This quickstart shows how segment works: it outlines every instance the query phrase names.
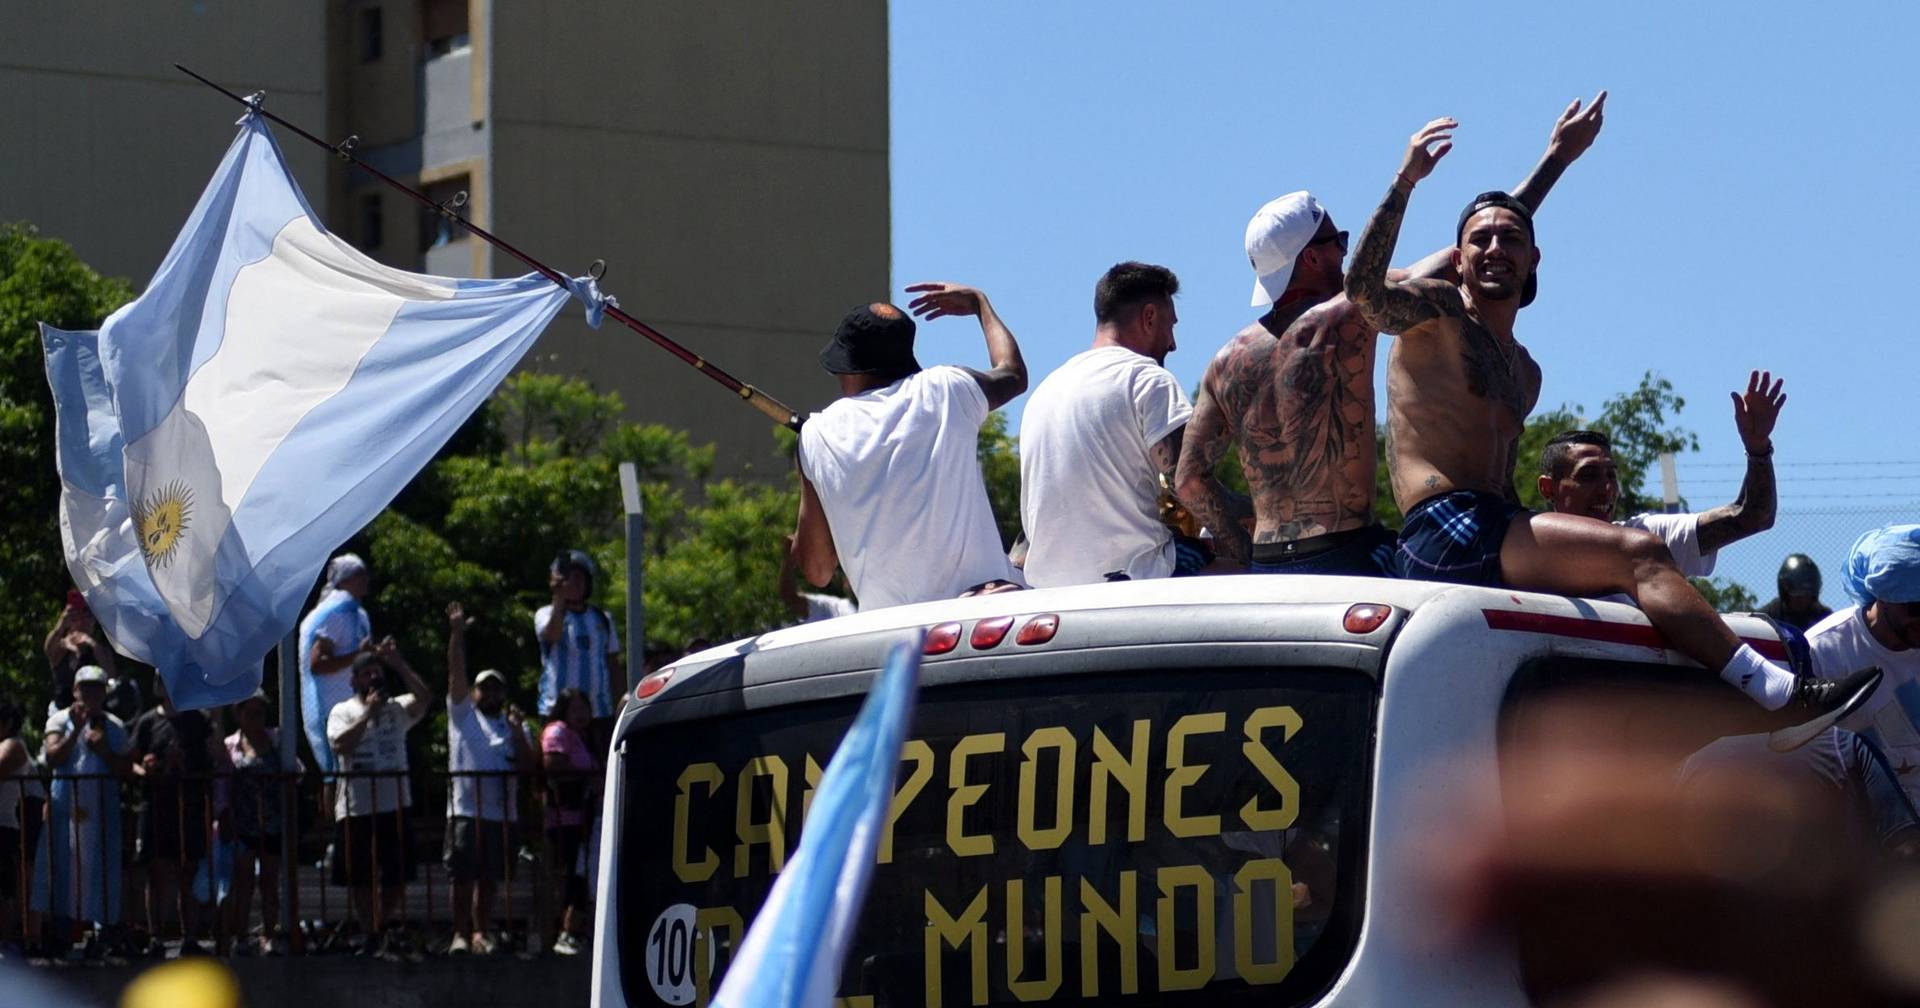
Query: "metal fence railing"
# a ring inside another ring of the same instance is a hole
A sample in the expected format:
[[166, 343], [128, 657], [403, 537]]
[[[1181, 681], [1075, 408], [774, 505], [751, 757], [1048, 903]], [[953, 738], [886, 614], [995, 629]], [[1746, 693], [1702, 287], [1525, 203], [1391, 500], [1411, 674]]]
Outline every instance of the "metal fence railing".
[[[557, 795], [586, 818], [589, 838], [599, 802], [584, 800], [594, 786], [592, 774], [414, 771], [291, 774], [261, 771], [133, 775], [48, 773], [25, 782], [15, 856], [6, 858], [16, 875], [0, 936], [48, 955], [152, 955], [177, 936], [222, 951], [242, 946], [297, 954], [372, 950], [369, 938], [383, 934], [403, 937], [381, 952], [410, 956], [447, 950], [461, 913], [453, 897], [486, 882], [496, 892], [490, 920], [473, 924], [472, 930], [497, 935], [502, 949], [530, 953], [552, 946], [570, 873], [591, 874], [592, 858], [586, 852], [561, 865], [546, 826]], [[473, 856], [449, 866], [449, 791], [469, 787], [478, 825], [465, 830]], [[186, 921], [167, 898], [171, 884], [186, 892]]]

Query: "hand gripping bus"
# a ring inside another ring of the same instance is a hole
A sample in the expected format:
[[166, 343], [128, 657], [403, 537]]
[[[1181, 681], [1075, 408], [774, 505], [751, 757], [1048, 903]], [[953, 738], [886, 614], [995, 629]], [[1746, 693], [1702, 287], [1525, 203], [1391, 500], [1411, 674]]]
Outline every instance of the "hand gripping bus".
[[[1709, 698], [1721, 721], [1696, 725], [1699, 745], [1755, 719], [1759, 709], [1666, 646], [1637, 609], [1625, 605], [1493, 589], [1380, 579], [1240, 576], [1128, 582], [1020, 592], [891, 608], [779, 630], [690, 656], [641, 680], [616, 729], [605, 800], [593, 963], [596, 1006], [704, 1005], [796, 840], [821, 773], [890, 646], [911, 631], [927, 630], [921, 688], [870, 890], [836, 1003], [851, 1008], [994, 1005], [1325, 1006], [1528, 1005], [1528, 964], [1510, 942], [1440, 943], [1425, 887], [1428, 811], [1476, 801], [1527, 802], [1529, 794], [1503, 793], [1500, 753], [1515, 714], [1561, 690], [1597, 685], [1658, 704], [1676, 690]], [[1784, 653], [1768, 622], [1738, 615], [1728, 622], [1764, 654]], [[1583, 730], [1627, 734], [1647, 728], [1630, 712]]]

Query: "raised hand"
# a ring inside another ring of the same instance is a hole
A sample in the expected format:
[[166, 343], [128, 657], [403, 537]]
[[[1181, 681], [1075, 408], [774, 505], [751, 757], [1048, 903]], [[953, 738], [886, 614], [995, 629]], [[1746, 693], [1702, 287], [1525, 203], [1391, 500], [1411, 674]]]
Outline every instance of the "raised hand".
[[909, 303], [909, 311], [927, 321], [950, 316], [973, 316], [979, 314], [985, 297], [978, 289], [941, 282], [923, 282], [906, 286], [906, 292], [920, 294]]
[[475, 618], [465, 616], [461, 602], [449, 602], [446, 611], [451, 633], [463, 633], [474, 624]]
[[397, 641], [390, 635], [380, 640], [373, 648], [373, 653], [384, 659], [396, 657], [398, 653]]
[[1605, 103], [1608, 92], [1601, 90], [1583, 112], [1580, 99], [1574, 99], [1556, 121], [1549, 142], [1548, 155], [1564, 162], [1575, 160], [1590, 147], [1603, 125]]
[[1411, 137], [1399, 173], [1408, 183], [1416, 183], [1428, 176], [1440, 160], [1452, 148], [1452, 132], [1458, 125], [1457, 121], [1449, 117], [1443, 117], [1431, 121]]
[[1737, 430], [1748, 452], [1754, 454], [1764, 454], [1771, 451], [1771, 433], [1775, 426], [1779, 413], [1787, 398], [1783, 391], [1784, 379], [1774, 380], [1770, 372], [1757, 370], [1750, 373], [1749, 383], [1745, 393], [1731, 393]]

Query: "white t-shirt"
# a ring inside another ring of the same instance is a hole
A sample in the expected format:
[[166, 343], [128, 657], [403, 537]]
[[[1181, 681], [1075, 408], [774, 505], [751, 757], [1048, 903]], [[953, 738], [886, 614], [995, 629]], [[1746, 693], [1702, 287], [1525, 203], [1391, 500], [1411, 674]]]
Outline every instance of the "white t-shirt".
[[[408, 771], [406, 733], [424, 717], [429, 704], [411, 694], [401, 694], [380, 707], [355, 747], [342, 751], [337, 740], [360, 718], [367, 706], [359, 696], [351, 696], [331, 709], [327, 724], [327, 739], [336, 752], [337, 769], [343, 772]], [[404, 773], [394, 777], [341, 779], [337, 784], [335, 817], [389, 812], [411, 806], [410, 784]]]
[[973, 586], [996, 579], [1020, 582], [1007, 560], [986, 494], [977, 454], [978, 432], [990, 409], [975, 377], [959, 367], [936, 365], [882, 388], [840, 399], [807, 420], [800, 432], [799, 465], [819, 496], [841, 565], [863, 610], [959, 596]]
[[1862, 707], [1841, 722], [1841, 726], [1868, 736], [1883, 748], [1909, 796], [1920, 803], [1920, 772], [1908, 772], [1920, 770], [1920, 649], [1891, 651], [1874, 637], [1867, 625], [1862, 607], [1850, 606], [1830, 614], [1809, 629], [1807, 636], [1816, 673], [1824, 677], [1838, 677], [1868, 666], [1879, 666], [1885, 673], [1882, 683]]
[[[473, 692], [457, 704], [449, 699], [448, 722], [449, 769], [457, 775], [463, 771], [506, 773], [515, 771], [517, 753], [512, 724], [503, 714], [489, 718], [478, 709]], [[517, 820], [516, 778], [495, 776], [481, 777], [454, 776], [449, 791], [449, 815], [500, 821]]]
[[1187, 423], [1194, 410], [1174, 377], [1150, 358], [1123, 347], [1105, 346], [1081, 352], [1052, 373], [1031, 394], [1020, 428], [1021, 516], [1030, 545], [1024, 569], [1030, 584], [1041, 587], [1101, 582], [1108, 572], [1123, 571], [1132, 579], [1167, 577], [1175, 570], [1173, 534], [1158, 518], [1159, 486], [1150, 448]]
[[[1668, 548], [1680, 573], [1689, 578], [1710, 576], [1717, 564], [1717, 551], [1701, 554], [1698, 536], [1699, 513], [1668, 514], [1664, 513], [1642, 513], [1614, 522], [1615, 525], [1641, 529], [1652, 533], [1661, 539]], [[1633, 598], [1623, 594], [1603, 596], [1603, 600], [1633, 604]]]

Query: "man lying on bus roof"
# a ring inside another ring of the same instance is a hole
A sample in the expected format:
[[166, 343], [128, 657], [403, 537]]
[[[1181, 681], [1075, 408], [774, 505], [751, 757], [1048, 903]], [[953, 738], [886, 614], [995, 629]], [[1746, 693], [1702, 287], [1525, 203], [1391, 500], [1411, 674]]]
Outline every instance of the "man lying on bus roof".
[[1411, 191], [1452, 147], [1454, 120], [1440, 117], [1413, 134], [1389, 191], [1363, 232], [1346, 279], [1346, 294], [1382, 332], [1397, 334], [1388, 368], [1390, 469], [1393, 494], [1406, 519], [1392, 562], [1396, 576], [1471, 584], [1500, 585], [1579, 596], [1626, 593], [1675, 648], [1719, 675], [1765, 708], [1809, 719], [1780, 744], [1799, 744], [1864, 702], [1882, 678], [1878, 669], [1825, 668], [1832, 681], [1769, 662], [1737, 636], [1683, 576], [1658, 536], [1584, 515], [1530, 512], [1519, 505], [1512, 481], [1513, 461], [1526, 416], [1538, 400], [1542, 372], [1513, 333], [1517, 314], [1532, 298], [1540, 256], [1530, 209], [1505, 192], [1478, 195], [1459, 216], [1453, 256], [1460, 282], [1416, 278], [1396, 283], [1386, 272]]
[[1753, 371], [1745, 395], [1733, 393], [1735, 424], [1747, 454], [1746, 474], [1736, 499], [1704, 512], [1679, 514], [1642, 513], [1614, 521], [1621, 489], [1610, 440], [1601, 432], [1580, 430], [1562, 432], [1551, 439], [1542, 451], [1538, 489], [1550, 511], [1590, 517], [1653, 533], [1664, 542], [1683, 576], [1704, 578], [1714, 571], [1718, 549], [1773, 527], [1777, 504], [1770, 435], [1785, 400], [1783, 379], [1774, 380], [1769, 372]]
[[1017, 344], [983, 293], [970, 287], [923, 282], [906, 288], [921, 295], [908, 306], [921, 317], [978, 316], [993, 366], [986, 372], [944, 365], [923, 370], [913, 354], [914, 321], [896, 305], [877, 302], [850, 310], [821, 356], [822, 367], [837, 377], [843, 397], [808, 419], [800, 431], [797, 459], [803, 487], [790, 559], [811, 584], [824, 588], [842, 566], [862, 610], [1019, 587], [1019, 575], [1008, 561], [987, 496], [977, 454], [978, 432], [988, 413], [1026, 391], [1027, 373]]

